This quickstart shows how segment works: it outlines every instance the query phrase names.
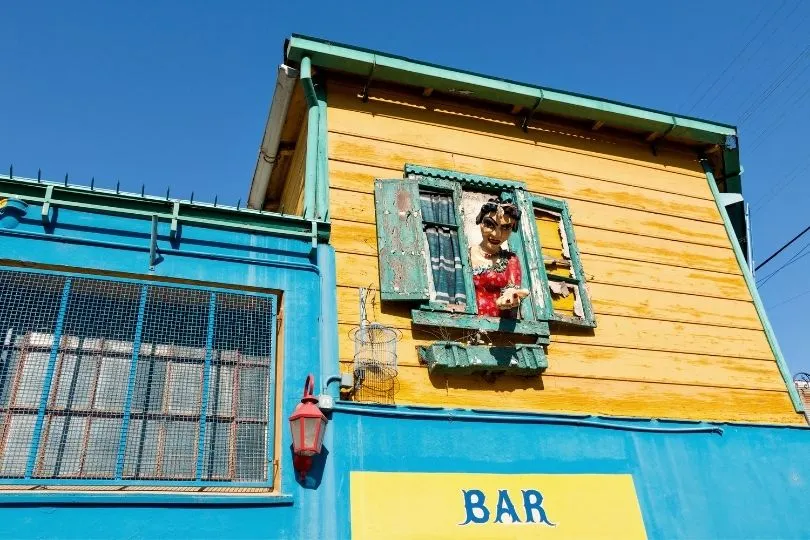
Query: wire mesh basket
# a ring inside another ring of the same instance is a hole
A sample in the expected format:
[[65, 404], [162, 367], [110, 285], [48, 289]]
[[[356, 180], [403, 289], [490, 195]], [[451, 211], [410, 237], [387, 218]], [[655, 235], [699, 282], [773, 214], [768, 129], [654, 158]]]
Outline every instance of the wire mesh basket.
[[355, 344], [355, 351], [353, 368], [355, 381], [354, 392], [354, 400], [360, 402], [387, 404], [393, 404], [396, 386], [397, 366], [396, 345], [399, 335], [396, 330], [388, 326], [376, 323], [369, 323], [352, 330], [350, 336]]

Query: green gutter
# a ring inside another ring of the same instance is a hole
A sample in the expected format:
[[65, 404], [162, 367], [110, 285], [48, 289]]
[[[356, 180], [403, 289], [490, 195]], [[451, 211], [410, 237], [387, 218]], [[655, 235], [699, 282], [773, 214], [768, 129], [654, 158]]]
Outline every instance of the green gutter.
[[174, 225], [182, 222], [208, 227], [274, 235], [294, 236], [327, 240], [329, 235], [329, 224], [294, 216], [229, 206], [129, 193], [101, 188], [92, 188], [34, 179], [0, 175], [0, 198], [17, 198], [29, 203], [41, 205], [46, 208], [43, 221], [50, 221], [52, 215], [46, 211], [48, 207], [62, 207], [98, 213], [111, 213], [139, 219], [150, 219], [155, 216]]
[[738, 242], [731, 222], [725, 208], [721, 203], [715, 179], [710, 163], [706, 160], [701, 160], [711, 190], [718, 209], [723, 219], [726, 231], [734, 251], [739, 266], [755, 305], [756, 310], [765, 332], [768, 342], [773, 353], [779, 370], [787, 389], [792, 403], [796, 412], [804, 412], [804, 405], [799, 395], [768, 318], [763, 304], [758, 292], [755, 281]]
[[320, 126], [318, 100], [311, 76], [311, 65], [309, 57], [301, 58], [300, 79], [308, 107], [307, 133], [306, 148], [303, 217], [308, 220], [315, 217], [317, 213], [315, 205], [318, 179], [317, 172], [317, 157], [318, 135]]
[[470, 92], [472, 97], [506, 104], [522, 106], [540, 113], [554, 114], [577, 119], [600, 121], [612, 126], [640, 131], [660, 133], [664, 136], [711, 144], [725, 144], [727, 137], [736, 136], [738, 130], [733, 126], [672, 114], [613, 101], [595, 98], [439, 66], [379, 52], [330, 42], [295, 34], [290, 38], [287, 48], [287, 58], [293, 61], [310, 63], [320, 67], [368, 77], [373, 69], [373, 80], [430, 88], [443, 92]]
[[328, 134], [327, 119], [327, 101], [325, 87], [319, 84], [316, 88], [316, 92], [318, 100], [318, 133], [316, 167], [317, 180], [316, 201], [316, 218], [324, 221], [328, 221], [329, 209], [329, 198], [328, 153], [327, 138]]
[[328, 160], [327, 151], [326, 98], [325, 91], [322, 85], [316, 86], [312, 78], [312, 65], [309, 57], [302, 57], [300, 71], [300, 79], [308, 107], [307, 128], [307, 140], [305, 168], [304, 207], [303, 216], [308, 219], [326, 220], [328, 212], [328, 173], [327, 166]]

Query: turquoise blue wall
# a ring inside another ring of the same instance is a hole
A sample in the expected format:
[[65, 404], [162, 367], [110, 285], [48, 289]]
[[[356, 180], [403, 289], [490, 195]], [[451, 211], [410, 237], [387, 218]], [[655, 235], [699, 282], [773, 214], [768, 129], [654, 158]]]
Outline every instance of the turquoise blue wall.
[[[810, 429], [732, 425], [716, 425], [533, 415], [498, 415], [473, 412], [341, 404], [331, 416], [324, 447], [310, 478], [302, 485], [292, 475], [287, 418], [298, 401], [306, 373], [315, 373], [320, 387], [336, 363], [334, 252], [322, 244], [314, 253], [309, 241], [185, 225], [179, 247], [168, 240], [168, 224], [160, 224], [158, 248], [162, 259], [149, 273], [149, 221], [60, 209], [54, 229], [44, 233], [37, 206], [30, 207], [27, 218], [14, 229], [0, 229], [0, 259], [270, 288], [283, 292], [282, 410], [276, 412], [282, 419], [282, 476], [279, 490], [289, 497], [250, 504], [240, 498], [222, 497], [204, 504], [194, 496], [136, 498], [110, 494], [65, 497], [48, 494], [13, 494], [0, 497], [0, 538], [59, 537], [63, 538], [160, 537], [191, 538], [350, 538], [351, 525], [349, 515], [350, 471], [504, 473], [632, 473], [647, 532], [651, 538], [810, 538]], [[184, 256], [190, 250], [205, 252], [207, 256]]]
[[[335, 461], [336, 483], [348, 486], [348, 471], [491, 473], [572, 473], [632, 473], [648, 537], [663, 539], [697, 539], [810, 538], [810, 429], [603, 419], [534, 415], [502, 415], [402, 407], [367, 407], [363, 411], [356, 405], [340, 405], [347, 410], [334, 412], [331, 428], [336, 434]], [[341, 496], [338, 528], [341, 538], [349, 538], [348, 499]], [[459, 523], [465, 514], [459, 500], [459, 514], [447, 517]]]
[[[277, 351], [285, 373], [279, 390], [283, 398], [283, 410], [275, 412], [281, 419], [282, 452], [278, 455], [282, 464], [281, 493], [288, 496], [280, 499], [266, 498], [258, 504], [226, 496], [205, 504], [191, 496], [179, 495], [168, 507], [166, 497], [143, 497], [112, 494], [56, 496], [48, 494], [15, 494], [0, 496], [0, 538], [58, 537], [63, 538], [169, 537], [268, 538], [321, 538], [326, 521], [317, 519], [322, 507], [318, 499], [324, 487], [331, 486], [329, 472], [318, 462], [318, 477], [303, 485], [296, 480], [291, 467], [290, 437], [286, 419], [299, 401], [306, 374], [313, 373], [322, 382], [320, 358], [329, 347], [319, 340], [321, 264], [330, 273], [331, 248], [323, 244], [313, 251], [310, 240], [182, 225], [180, 242], [173, 245], [169, 238], [169, 223], [160, 223], [158, 239], [159, 263], [149, 272], [149, 245], [151, 224], [149, 220], [60, 208], [55, 217], [55, 227], [45, 230], [40, 219], [40, 206], [31, 205], [25, 217], [15, 228], [0, 228], [0, 259], [89, 270], [123, 272], [142, 275], [199, 280], [226, 285], [253, 286], [281, 291], [283, 314], [283, 351]], [[204, 252], [209, 255], [186, 256], [190, 251]], [[237, 262], [234, 256], [250, 259]]]

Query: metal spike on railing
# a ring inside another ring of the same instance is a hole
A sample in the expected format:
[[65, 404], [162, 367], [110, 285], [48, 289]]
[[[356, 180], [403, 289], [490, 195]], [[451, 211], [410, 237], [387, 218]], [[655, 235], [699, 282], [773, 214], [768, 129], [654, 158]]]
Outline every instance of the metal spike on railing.
[[13, 179], [13, 164], [10, 164], [9, 169], [9, 178], [12, 179]]
[[94, 177], [95, 176], [91, 177], [90, 188], [91, 192], [94, 188]]
[[166, 196], [166, 200], [169, 200], [170, 196], [170, 187], [167, 187]]
[[143, 198], [145, 195], [145, 184], [142, 184], [141, 195]]
[[65, 187], [69, 186], [68, 185], [68, 173], [65, 174], [64, 183]]
[[41, 183], [41, 169], [38, 169], [37, 178], [37, 182], [40, 183]]
[[236, 211], [240, 210], [241, 201], [241, 197], [237, 202]]
[[217, 205], [217, 200], [218, 198], [216, 194], [215, 196], [213, 205], [214, 205], [215, 208]]
[[116, 185], [116, 194], [119, 194], [120, 192], [120, 180], [117, 180]]
[[194, 201], [194, 192], [193, 191], [191, 192], [190, 201], [188, 202], [193, 203]]

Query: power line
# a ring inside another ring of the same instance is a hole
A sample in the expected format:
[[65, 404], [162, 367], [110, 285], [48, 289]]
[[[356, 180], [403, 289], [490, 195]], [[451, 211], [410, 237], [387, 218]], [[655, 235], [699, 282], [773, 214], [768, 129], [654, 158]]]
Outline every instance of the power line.
[[[759, 36], [781, 10], [785, 6], [785, 2], [782, 2], [776, 10], [771, 15], [758, 31], [754, 34], [726, 67], [715, 79], [712, 83], [694, 104], [687, 110], [687, 114], [691, 113], [697, 106], [722, 79], [731, 68], [750, 46]], [[758, 12], [757, 19], [759, 14]]]
[[807, 255], [810, 255], [810, 253], [803, 253], [810, 247], [810, 243], [808, 243], [798, 252], [789, 260], [770, 274], [757, 283], [757, 287], [762, 287], [770, 280], [782, 270]]
[[768, 257], [761, 263], [755, 267], [755, 271], [761, 268], [777, 256], [788, 247], [810, 230], [810, 225], [786, 243], [775, 252]]
[[[768, 6], [768, 2], [764, 2], [757, 13], [750, 20], [745, 28], [741, 33], [741, 35], [745, 35], [754, 25], [759, 19], [760, 21], [760, 16], [765, 10]], [[681, 108], [686, 107], [691, 99], [696, 93], [704, 84], [706, 80], [701, 79], [698, 83], [687, 96], [681, 106]]]
[[[788, 66], [776, 79], [773, 83], [766, 88], [751, 104], [742, 114], [737, 124], [742, 124], [752, 116], [758, 108], [762, 106], [767, 100], [771, 96], [782, 86], [789, 76], [791, 72], [795, 71], [794, 66], [802, 59], [810, 54], [810, 45], [808, 45]], [[797, 76], [798, 79], [810, 66], [809, 62]]]
[[791, 110], [793, 106], [804, 99], [810, 92], [810, 86], [808, 86], [802, 94], [797, 96], [793, 101], [791, 101], [776, 121], [772, 123], [761, 131], [752, 139], [753, 143], [751, 150], [752, 153], [761, 146], [763, 142], [767, 140], [765, 136], [781, 125], [781, 124], [787, 117], [787, 115]]
[[[737, 69], [737, 72], [728, 77], [723, 85], [705, 105], [705, 109], [709, 109], [717, 100], [717, 99], [724, 95], [724, 91], [732, 84], [741, 71]], [[768, 41], [766, 38], [765, 40], [761, 41], [755, 50], [748, 56], [753, 59], [762, 49]], [[801, 2], [797, 2], [792, 10], [787, 15], [784, 19], [782, 24], [786, 21], [790, 20], [791, 17], [801, 5]], [[796, 29], [795, 28], [789, 32], [784, 32], [781, 34], [788, 34]]]
[[762, 196], [753, 203], [752, 204], [752, 213], [757, 212], [772, 202], [775, 196], [779, 194], [779, 190], [784, 190], [810, 168], [810, 159], [808, 161], [802, 170], [802, 164], [797, 165], [792, 172], [788, 174], [783, 182], [771, 188], [771, 189], [767, 194]]
[[806, 290], [772, 306], [765, 308], [771, 310], [791, 302], [810, 293], [810, 290]]

